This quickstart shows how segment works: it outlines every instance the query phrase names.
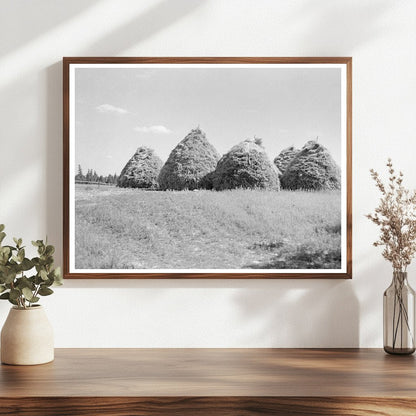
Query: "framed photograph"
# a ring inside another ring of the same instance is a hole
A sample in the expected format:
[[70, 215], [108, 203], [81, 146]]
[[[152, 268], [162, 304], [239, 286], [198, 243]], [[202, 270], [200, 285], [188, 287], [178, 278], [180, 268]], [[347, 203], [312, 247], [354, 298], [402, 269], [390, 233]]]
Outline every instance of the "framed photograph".
[[351, 134], [352, 122], [351, 57], [301, 58], [148, 58], [79, 57], [63, 59], [64, 155], [64, 221], [64, 278], [245, 278], [351, 278], [352, 268]]

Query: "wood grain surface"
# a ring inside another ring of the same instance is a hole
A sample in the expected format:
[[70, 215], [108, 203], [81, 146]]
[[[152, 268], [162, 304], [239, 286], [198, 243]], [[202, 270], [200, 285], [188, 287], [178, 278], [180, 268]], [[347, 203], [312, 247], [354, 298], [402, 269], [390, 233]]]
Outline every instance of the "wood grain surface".
[[390, 356], [377, 349], [147, 349], [57, 349], [55, 362], [39, 366], [0, 366], [0, 414], [37, 415], [211, 415], [363, 415], [416, 415], [416, 365], [414, 356]]
[[377, 416], [414, 416], [416, 412], [416, 404], [413, 399], [405, 398], [351, 398], [303, 397], [291, 398], [269, 397], [162, 397], [158, 398], [150, 397], [66, 397], [54, 398], [42, 397], [38, 398], [26, 397], [16, 403], [16, 399], [0, 399], [0, 415], [39, 416], [67, 416], [78, 415], [91, 416], [95, 415], [128, 416], [134, 415], [141, 416], [252, 416], [260, 415], [283, 416]]

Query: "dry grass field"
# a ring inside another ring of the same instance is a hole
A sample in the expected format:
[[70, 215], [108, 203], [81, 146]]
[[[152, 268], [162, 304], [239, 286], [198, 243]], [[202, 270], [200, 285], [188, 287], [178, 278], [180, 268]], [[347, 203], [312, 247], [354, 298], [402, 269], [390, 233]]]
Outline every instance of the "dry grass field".
[[229, 191], [149, 191], [89, 185], [76, 185], [76, 218], [75, 229], [76, 249], [75, 258], [76, 268], [93, 269], [251, 269], [341, 268], [341, 208], [339, 191], [308, 192], [296, 191], [235, 190]]

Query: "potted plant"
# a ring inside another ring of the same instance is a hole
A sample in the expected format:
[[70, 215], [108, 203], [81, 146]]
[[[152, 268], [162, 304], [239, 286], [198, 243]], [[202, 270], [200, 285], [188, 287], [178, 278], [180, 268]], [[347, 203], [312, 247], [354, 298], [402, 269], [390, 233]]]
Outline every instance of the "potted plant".
[[393, 265], [393, 278], [391, 284], [384, 293], [383, 300], [383, 330], [384, 351], [393, 354], [412, 354], [415, 350], [415, 293], [408, 283], [407, 278], [407, 269], [416, 254], [416, 191], [411, 191], [403, 186], [403, 173], [395, 171], [391, 159], [388, 159], [387, 167], [389, 174], [388, 184], [383, 184], [377, 172], [371, 169], [371, 175], [381, 193], [381, 197], [379, 205], [372, 214], [366, 215], [370, 220], [380, 227], [380, 235], [374, 246], [384, 246], [382, 256]]
[[54, 357], [54, 350], [53, 331], [42, 306], [37, 304], [41, 296], [47, 296], [53, 293], [51, 286], [63, 284], [59, 266], [54, 268], [54, 246], [48, 244], [42, 240], [32, 241], [33, 246], [37, 247], [38, 256], [28, 259], [21, 238], [14, 238], [14, 245], [2, 245], [6, 235], [4, 231], [5, 226], [0, 223], [0, 299], [8, 300], [13, 306], [10, 311], [1, 332], [1, 361], [6, 364], [23, 365], [41, 364], [52, 361]]

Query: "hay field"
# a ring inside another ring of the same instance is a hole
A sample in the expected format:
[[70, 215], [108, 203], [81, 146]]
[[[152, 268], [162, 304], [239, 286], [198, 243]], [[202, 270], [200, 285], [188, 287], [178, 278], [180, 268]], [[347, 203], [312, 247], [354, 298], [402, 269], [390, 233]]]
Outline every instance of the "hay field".
[[85, 185], [76, 185], [75, 239], [76, 243], [75, 263], [77, 268], [94, 269], [243, 269], [340, 268], [341, 254], [340, 191], [308, 192], [294, 191], [235, 190], [218, 192], [214, 191], [154, 191]]

